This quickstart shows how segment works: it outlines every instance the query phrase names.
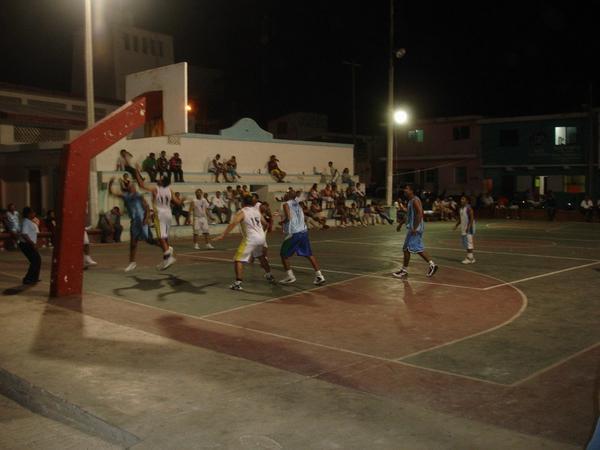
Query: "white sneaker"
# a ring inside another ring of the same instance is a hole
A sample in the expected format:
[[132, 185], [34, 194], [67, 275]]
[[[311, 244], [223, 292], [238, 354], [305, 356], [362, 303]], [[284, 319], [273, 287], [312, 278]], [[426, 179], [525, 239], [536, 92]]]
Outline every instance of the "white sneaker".
[[207, 243], [206, 245], [206, 249], [212, 249], [216, 248], [210, 243]]
[[166, 269], [176, 262], [176, 259], [171, 255], [165, 260], [164, 261], [161, 270], [165, 270]]
[[135, 270], [137, 266], [136, 262], [132, 262], [125, 268], [125, 272], [129, 272]]
[[324, 276], [320, 275], [321, 276], [316, 276], [313, 282], [313, 284], [318, 286], [323, 284], [326, 281]]
[[292, 284], [296, 282], [296, 278], [293, 276], [287, 276], [287, 277], [279, 281], [280, 284]]
[[233, 290], [241, 291], [243, 290], [242, 283], [241, 281], [235, 281], [230, 285], [230, 289]]
[[86, 255], [85, 257], [84, 255], [84, 266], [88, 267], [91, 266], [96, 266], [97, 264], [97, 262], [93, 260], [90, 256]]
[[476, 262], [474, 258], [465, 258], [462, 262], [462, 264], [466, 264], [464, 265], [470, 264], [474, 264]]
[[401, 269], [397, 271], [392, 273], [393, 276], [400, 279], [406, 279], [408, 276], [408, 271], [404, 269]]
[[194, 246], [195, 251], [196, 250], [200, 250], [200, 245], [196, 243]]

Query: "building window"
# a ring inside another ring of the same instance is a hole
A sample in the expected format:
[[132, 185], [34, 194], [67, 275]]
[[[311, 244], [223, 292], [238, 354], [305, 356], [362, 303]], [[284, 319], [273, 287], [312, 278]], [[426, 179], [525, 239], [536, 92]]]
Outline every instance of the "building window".
[[519, 133], [517, 129], [506, 129], [500, 130], [499, 137], [499, 142], [501, 147], [507, 147], [518, 146], [519, 142]]
[[152, 39], [150, 39], [150, 51], [151, 55], [156, 55], [156, 50], [155, 41]]
[[144, 37], [143, 39], [142, 37], [142, 52], [145, 54], [149, 53], [148, 52], [148, 39]]
[[415, 182], [415, 169], [410, 168], [406, 169], [399, 169], [403, 172], [397, 175], [398, 179], [398, 183], [402, 184], [413, 183]]
[[408, 139], [410, 142], [421, 143], [424, 141], [424, 130], [420, 129], [416, 129], [414, 130], [409, 130], [408, 133]]
[[123, 33], [123, 38], [124, 46], [126, 50], [130, 50], [130, 35], [127, 33]]
[[581, 193], [585, 192], [586, 178], [584, 175], [568, 175], [564, 177], [564, 191], [571, 193]]
[[470, 138], [470, 127], [468, 126], [458, 126], [453, 128], [453, 136], [454, 140], [465, 140]]
[[139, 41], [138, 36], [133, 36], [133, 49], [135, 52], [139, 52]]
[[572, 145], [577, 143], [577, 127], [555, 127], [555, 145], [559, 146], [560, 145]]
[[431, 184], [435, 184], [434, 185], [438, 183], [438, 169], [425, 169], [425, 178], [424, 176], [425, 183]]
[[162, 41], [157, 41], [158, 47], [158, 53], [159, 57], [163, 57], [164, 56], [163, 43]]
[[467, 182], [467, 168], [463, 166], [459, 167], [455, 167], [455, 183], [458, 184], [466, 184]]

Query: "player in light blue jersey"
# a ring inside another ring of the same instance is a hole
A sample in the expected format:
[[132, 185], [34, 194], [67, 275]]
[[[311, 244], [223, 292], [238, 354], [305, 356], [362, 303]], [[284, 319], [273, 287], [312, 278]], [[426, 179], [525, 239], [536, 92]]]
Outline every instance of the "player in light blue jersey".
[[284, 195], [283, 212], [283, 218], [280, 224], [282, 225], [284, 233], [284, 240], [282, 244], [280, 254], [284, 268], [288, 275], [279, 283], [286, 284], [291, 284], [295, 282], [296, 278], [289, 262], [289, 258], [295, 255], [306, 257], [310, 262], [315, 271], [315, 278], [313, 284], [320, 285], [324, 283], [325, 279], [321, 272], [316, 258], [313, 256], [303, 211], [300, 204], [302, 192], [290, 191]]
[[411, 258], [411, 254], [415, 253], [422, 257], [428, 264], [427, 277], [433, 276], [439, 268], [425, 252], [423, 243], [424, 221], [423, 209], [419, 197], [415, 195], [413, 187], [407, 184], [404, 190], [405, 195], [408, 200], [406, 221], [407, 233], [403, 247], [404, 257], [403, 265], [401, 269], [393, 273], [394, 277], [404, 279], [408, 277], [408, 266]]

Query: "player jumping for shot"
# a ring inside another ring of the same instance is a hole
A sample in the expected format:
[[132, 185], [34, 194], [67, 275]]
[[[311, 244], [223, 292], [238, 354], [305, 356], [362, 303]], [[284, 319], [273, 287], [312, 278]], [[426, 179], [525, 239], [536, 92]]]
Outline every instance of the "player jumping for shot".
[[183, 200], [173, 195], [170, 186], [169, 188], [170, 180], [168, 175], [164, 175], [158, 179], [157, 186], [148, 187], [145, 185], [138, 168], [136, 172], [136, 177], [140, 188], [152, 193], [155, 207], [155, 226], [159, 245], [163, 251], [163, 261], [157, 265], [157, 270], [164, 270], [176, 262], [176, 260], [173, 255], [174, 251], [168, 241], [170, 228], [172, 219], [171, 202], [178, 204], [182, 204]]
[[235, 254], [234, 259], [235, 281], [230, 285], [230, 289], [239, 291], [243, 289], [242, 285], [243, 279], [243, 264], [248, 262], [253, 258], [259, 259], [261, 265], [265, 272], [265, 279], [271, 283], [275, 282], [267, 257], [266, 237], [264, 229], [266, 224], [258, 208], [254, 208], [252, 197], [248, 196], [244, 196], [242, 200], [243, 208], [239, 210], [222, 234], [214, 238], [213, 241], [221, 240], [226, 236], [239, 224], [242, 236], [242, 240]]
[[152, 245], [156, 244], [153, 239], [150, 239], [149, 227], [146, 223], [146, 217], [148, 208], [143, 195], [136, 190], [135, 186], [132, 182], [122, 185], [122, 193], [117, 193], [113, 192], [114, 176], [110, 181], [108, 187], [108, 191], [111, 195], [122, 198], [130, 219], [130, 238], [129, 261], [129, 265], [125, 268], [125, 272], [133, 271], [137, 266], [136, 259], [137, 247], [138, 241], [142, 240]]
[[404, 257], [403, 265], [401, 269], [393, 273], [394, 277], [405, 279], [408, 275], [408, 270], [411, 254], [415, 253], [422, 257], [428, 264], [427, 277], [433, 276], [437, 272], [438, 267], [426, 253], [423, 245], [424, 219], [423, 210], [421, 200], [415, 194], [412, 185], [406, 185], [404, 190], [406, 198], [408, 199], [406, 224], [407, 228], [407, 233], [403, 247]]

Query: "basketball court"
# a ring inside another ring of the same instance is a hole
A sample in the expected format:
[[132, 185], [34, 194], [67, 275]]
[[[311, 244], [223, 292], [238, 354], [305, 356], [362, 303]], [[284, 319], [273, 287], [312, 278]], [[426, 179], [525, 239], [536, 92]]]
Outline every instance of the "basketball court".
[[[51, 300], [53, 304], [87, 315], [199, 347], [389, 399], [402, 404], [409, 402], [437, 411], [568, 444], [582, 445], [592, 430], [593, 405], [600, 350], [600, 276], [600, 228], [584, 224], [547, 225], [541, 222], [481, 222], [476, 237], [476, 264], [463, 266], [459, 235], [449, 223], [427, 223], [425, 245], [441, 268], [434, 278], [425, 278], [425, 265], [414, 258], [407, 282], [392, 278], [390, 272], [398, 267], [404, 233], [396, 233], [394, 225], [312, 232], [313, 251], [320, 261], [327, 283], [319, 288], [312, 285], [313, 274], [306, 260], [294, 258], [297, 280], [295, 286], [269, 285], [258, 263], [247, 267], [243, 292], [229, 290], [233, 275], [231, 259], [240, 237], [234, 235], [219, 243], [217, 250], [193, 250], [190, 239], [174, 241], [177, 263], [162, 273], [154, 268], [161, 255], [155, 247], [139, 246], [138, 270], [126, 274], [127, 244], [94, 245], [91, 252], [100, 265], [85, 271], [83, 300], [66, 297]], [[27, 263], [17, 253], [0, 253], [3, 283], [21, 277]], [[281, 235], [275, 232], [268, 237], [274, 274], [280, 279], [285, 275], [277, 259]], [[44, 267], [43, 280], [49, 280], [49, 251], [43, 249]]]

